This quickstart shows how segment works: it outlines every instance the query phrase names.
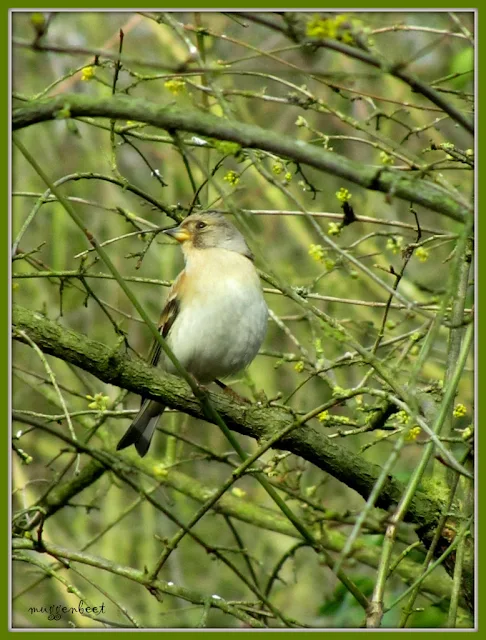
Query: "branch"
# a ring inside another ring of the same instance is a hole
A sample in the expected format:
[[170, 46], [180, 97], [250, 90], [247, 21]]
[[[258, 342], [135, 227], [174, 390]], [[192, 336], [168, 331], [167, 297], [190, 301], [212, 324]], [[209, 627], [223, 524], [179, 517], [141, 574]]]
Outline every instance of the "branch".
[[[88, 338], [23, 307], [14, 304], [12, 319], [15, 328], [23, 331], [45, 352], [77, 366], [107, 383], [121, 387], [140, 395], [156, 400], [199, 419], [207, 420], [198, 401], [192, 394], [187, 384], [177, 377], [150, 366], [143, 360], [127, 356], [122, 349], [112, 349], [101, 343]], [[352, 488], [366, 499], [381, 471], [379, 465], [365, 461], [327, 437], [323, 427], [307, 425], [295, 430], [278, 442], [278, 450], [287, 450], [307, 460]], [[230, 429], [258, 440], [265, 440], [295, 421], [292, 414], [284, 409], [239, 403], [224, 394], [209, 392], [210, 399], [216, 409], [222, 416]], [[408, 520], [426, 529], [433, 529], [439, 515], [440, 503], [423, 492], [419, 492], [408, 513]], [[398, 502], [404, 490], [404, 484], [390, 476], [376, 505], [386, 509]], [[15, 339], [25, 342], [20, 335], [14, 335]]]
[[[250, 500], [227, 493], [212, 507], [216, 513], [248, 523], [255, 527], [268, 531], [272, 531], [295, 539], [302, 540], [294, 526], [278, 512], [257, 505]], [[40, 524], [40, 520], [46, 520], [69, 503], [86, 488], [96, 482], [111, 467], [93, 458], [80, 471], [78, 476], [61, 483], [48, 494], [45, 500], [38, 503], [41, 519], [33, 517], [28, 526], [22, 526], [21, 531], [30, 531]], [[202, 504], [215, 488], [172, 468], [165, 474], [157, 473], [150, 462], [136, 458], [135, 463], [137, 468], [153, 478], [162, 486], [168, 487]], [[444, 573], [427, 576], [421, 584], [421, 590], [440, 599], [449, 599], [451, 594], [452, 580]], [[357, 540], [352, 547], [352, 557], [359, 562], [376, 569], [379, 565], [380, 549], [361, 540]], [[394, 556], [393, 561], [396, 566], [395, 571], [406, 584], [412, 585], [421, 575], [421, 566], [408, 558], [403, 558], [397, 563], [399, 556]], [[332, 520], [325, 530], [324, 546], [330, 551], [342, 552], [346, 541], [346, 536], [334, 527]]]
[[18, 130], [37, 123], [64, 117], [102, 117], [143, 122], [168, 130], [180, 130], [238, 143], [243, 147], [261, 149], [315, 168], [350, 181], [367, 189], [382, 192], [428, 208], [463, 223], [467, 212], [462, 204], [458, 202], [443, 189], [431, 182], [419, 177], [419, 173], [408, 175], [388, 167], [375, 168], [363, 165], [338, 154], [254, 125], [250, 125], [228, 120], [194, 110], [156, 104], [143, 99], [120, 95], [108, 98], [68, 94], [34, 101], [13, 111], [12, 130]]
[[[422, 81], [417, 77], [405, 70], [407, 62], [385, 62], [374, 56], [369, 52], [362, 49], [331, 38], [314, 39], [306, 37], [304, 30], [300, 28], [296, 29], [295, 24], [291, 30], [288, 24], [284, 27], [272, 22], [261, 14], [235, 13], [241, 17], [266, 26], [282, 34], [303, 46], [308, 45], [330, 49], [376, 68], [401, 80], [408, 85], [413, 92], [422, 94], [471, 134], [474, 134], [474, 123], [472, 119], [468, 118], [458, 109], [444, 98], [441, 94], [428, 84]], [[290, 15], [287, 11], [286, 16]]]
[[57, 559], [64, 559], [70, 562], [78, 563], [96, 568], [127, 579], [143, 586], [158, 600], [162, 601], [162, 593], [199, 605], [213, 607], [235, 617], [252, 628], [266, 628], [265, 624], [245, 612], [241, 607], [228, 604], [224, 599], [213, 596], [209, 598], [202, 593], [181, 586], [177, 586], [172, 582], [166, 582], [162, 580], [152, 580], [146, 571], [137, 570], [129, 566], [119, 564], [108, 560], [103, 557], [90, 554], [84, 552], [61, 547], [43, 540], [37, 542], [32, 540], [16, 538], [12, 541], [12, 548], [14, 552], [23, 550], [34, 551], [47, 554]]
[[[26, 341], [15, 329], [22, 331], [45, 352], [81, 368], [103, 381], [156, 400], [199, 419], [207, 420], [198, 400], [193, 396], [187, 384], [178, 378], [150, 366], [143, 360], [127, 356], [123, 348], [112, 348], [66, 328], [40, 314], [13, 304], [12, 319], [15, 340]], [[381, 467], [363, 459], [351, 451], [329, 439], [321, 426], [306, 425], [294, 430], [278, 441], [278, 449], [289, 451], [312, 463], [325, 472], [330, 474], [367, 499], [380, 475]], [[232, 430], [260, 441], [264, 441], [294, 422], [291, 412], [281, 408], [259, 406], [236, 402], [225, 394], [209, 393], [211, 403]], [[420, 489], [415, 495], [404, 519], [417, 524], [417, 535], [427, 547], [433, 538], [442, 507], [440, 502]], [[406, 486], [390, 474], [375, 505], [386, 510], [397, 504], [404, 493]], [[437, 545], [439, 553], [450, 544], [453, 528], [446, 526], [441, 537], [441, 543]], [[464, 586], [466, 600], [472, 607], [473, 591], [472, 571], [467, 570], [466, 575], [471, 578], [470, 584]], [[452, 562], [446, 564], [447, 571], [451, 576], [454, 568]]]

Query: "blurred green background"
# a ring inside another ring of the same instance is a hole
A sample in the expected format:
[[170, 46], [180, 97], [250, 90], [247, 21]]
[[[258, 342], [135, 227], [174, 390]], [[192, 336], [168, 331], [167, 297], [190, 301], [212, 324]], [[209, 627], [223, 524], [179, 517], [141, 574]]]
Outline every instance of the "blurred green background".
[[[396, 79], [336, 51], [300, 47], [280, 32], [241, 16], [221, 13], [174, 13], [159, 22], [157, 14], [126, 12], [61, 12], [48, 17], [47, 41], [61, 46], [117, 51], [123, 29], [123, 55], [134, 61], [121, 67], [115, 91], [157, 103], [206, 110], [221, 116], [221, 100], [235, 119], [316, 144], [369, 166], [428, 166], [428, 177], [471, 200], [474, 172], [440, 145], [449, 144], [471, 158], [472, 139], [437, 107]], [[227, 155], [201, 192], [201, 206], [232, 212], [255, 254], [257, 267], [307, 295], [310, 301], [343, 324], [362, 346], [372, 347], [382, 322], [388, 292], [322, 240], [303, 212], [311, 212], [324, 234], [391, 286], [390, 264], [398, 273], [403, 263], [402, 249], [417, 239], [415, 218], [408, 203], [268, 154], [254, 152], [237, 156]], [[64, 179], [62, 190], [112, 260], [155, 322], [158, 318], [169, 285], [183, 266], [180, 248], [163, 236], [140, 232], [175, 223], [159, 209], [122, 186], [133, 185], [179, 217], [186, 213], [198, 188], [228, 150], [186, 133], [172, 134], [140, 123], [117, 122], [115, 135], [108, 120], [85, 118], [50, 121], [19, 131], [19, 137], [53, 181]], [[119, 339], [113, 323], [126, 333], [131, 347], [142, 356], [148, 352], [151, 335], [56, 199], [39, 202], [46, 186], [17, 151], [12, 158], [12, 238], [19, 243], [13, 265], [13, 300], [109, 346]], [[299, 414], [330, 400], [334, 386], [348, 389], [361, 383], [368, 367], [345, 363], [346, 346], [334, 340], [322, 323], [263, 281], [272, 315], [263, 349], [247, 371], [229, 384], [252, 400], [277, 397]], [[402, 62], [424, 82], [435, 85], [459, 110], [470, 114], [473, 104], [473, 13], [457, 13], [461, 29], [448, 12], [357, 12], [336, 23], [336, 14], [322, 14], [337, 31], [330, 34], [342, 42], [346, 30], [366, 40], [379, 60]], [[170, 538], [178, 529], [159, 510], [107, 473], [46, 522], [43, 536], [61, 546], [81, 550], [136, 569], [152, 568], [162, 550], [161, 539]], [[79, 589], [93, 604], [108, 603], [107, 623], [132, 626], [115, 601], [142, 627], [194, 628], [201, 622], [202, 608], [166, 595], [160, 603], [146, 589], [107, 571], [83, 565], [63, 574], [74, 590], [20, 561], [13, 566], [14, 627], [101, 627], [100, 623], [78, 615], [56, 621], [28, 613], [28, 607], [57, 603], [76, 607]], [[46, 52], [14, 44], [34, 39], [40, 15], [20, 12], [13, 15], [12, 80], [15, 106], [40, 97], [75, 92], [109, 98], [113, 92], [114, 64], [105, 58], [54, 51]], [[276, 607], [301, 624], [324, 628], [359, 627], [364, 613], [311, 549], [299, 549], [284, 564], [270, 596]], [[294, 455], [279, 461], [274, 450], [264, 456], [272, 480], [280, 484], [292, 508], [309, 524], [347, 534], [364, 501], [357, 493]], [[123, 411], [138, 408], [139, 400], [62, 361], [47, 357], [70, 412], [88, 412], [71, 418], [78, 439], [97, 426], [91, 445], [112, 450], [131, 420]], [[154, 467], [162, 461], [211, 489], [227, 479], [232, 467], [209, 456], [226, 454], [229, 446], [215, 426], [169, 411], [162, 425], [190, 441], [155, 436], [146, 464]], [[434, 315], [445, 292], [460, 224], [440, 214], [414, 206], [423, 232], [398, 291]], [[13, 453], [13, 512], [37, 503], [48, 485], [73, 479], [78, 463], [64, 471], [72, 454], [45, 432], [14, 424], [12, 432], [23, 431], [17, 445], [33, 459], [27, 466]], [[231, 527], [219, 514], [208, 513], [194, 531], [226, 552], [245, 575], [250, 561], [262, 585], [296, 540], [291, 537], [233, 520], [250, 560], [245, 560]], [[186, 536], [159, 576], [174, 584], [231, 601], [256, 600], [235, 574]], [[64, 413], [43, 364], [29, 346], [13, 342], [13, 407], [45, 417]], [[405, 384], [421, 343], [409, 339], [428, 326], [424, 315], [391, 306], [379, 355], [390, 363], [403, 359], [396, 379]], [[383, 464], [396, 440], [386, 431], [349, 436], [338, 441], [368, 461]], [[200, 506], [185, 494], [157, 486], [156, 479], [145, 476], [137, 480], [184, 523]], [[444, 326], [420, 375], [420, 386], [440, 386], [445, 376], [449, 332]], [[473, 363], [472, 355], [455, 400], [467, 410], [454, 418], [453, 429], [464, 429], [471, 423], [473, 408]], [[410, 626], [445, 626], [447, 611], [438, 598], [420, 597], [416, 603], [425, 610], [410, 617]], [[421, 457], [424, 433], [406, 443], [392, 472], [405, 482]], [[238, 481], [232, 495], [267, 509], [276, 509], [255, 480], [248, 476]], [[351, 558], [344, 568], [370, 596], [376, 570]], [[360, 539], [373, 549], [382, 546], [385, 513], [374, 510], [375, 527], [368, 525]], [[374, 218], [337, 229], [342, 213], [338, 190], [348, 189], [355, 216]], [[326, 433], [356, 427], [355, 403], [332, 410], [339, 420]], [[238, 621], [212, 608], [205, 623], [210, 627], [238, 627]], [[214, 73], [189, 73], [191, 46]], [[118, 415], [107, 416], [88, 405], [99, 392]], [[391, 603], [406, 587], [398, 576], [388, 582], [386, 598]], [[411, 526], [402, 525], [396, 553], [415, 540]], [[386, 615], [382, 626], [395, 627], [400, 617], [399, 605]], [[244, 449], [253, 453], [257, 443], [239, 436]], [[65, 276], [85, 266], [85, 280]], [[473, 304], [472, 274], [465, 308]], [[424, 553], [419, 548], [410, 557], [421, 563]], [[67, 430], [66, 420], [60, 417], [53, 426]], [[295, 18], [305, 24], [313, 15], [301, 13]], [[314, 372], [331, 364], [329, 375]], [[148, 60], [159, 63], [158, 70], [142, 63]], [[258, 14], [279, 23], [277, 15]], [[451, 445], [459, 456], [463, 445]]]

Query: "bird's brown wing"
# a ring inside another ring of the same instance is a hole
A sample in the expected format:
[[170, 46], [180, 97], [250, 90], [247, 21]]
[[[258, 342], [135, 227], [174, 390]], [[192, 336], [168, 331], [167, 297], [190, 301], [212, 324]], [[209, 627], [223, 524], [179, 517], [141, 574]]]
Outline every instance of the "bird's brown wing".
[[[172, 326], [178, 314], [180, 305], [177, 296], [169, 297], [163, 310], [160, 320], [158, 328], [163, 338], [167, 337]], [[160, 343], [154, 339], [151, 346], [147, 359], [147, 360], [152, 366], [156, 366], [159, 361], [161, 350]]]
[[[158, 327], [159, 331], [164, 339], [167, 338], [171, 328], [178, 315], [180, 308], [180, 303], [178, 293], [180, 285], [184, 278], [184, 271], [175, 280], [170, 291], [165, 305], [161, 314]], [[159, 342], [154, 339], [151, 346], [147, 359], [148, 363], [153, 366], [157, 366], [161, 353], [161, 347]], [[146, 399], [142, 398], [142, 405], [145, 400]]]

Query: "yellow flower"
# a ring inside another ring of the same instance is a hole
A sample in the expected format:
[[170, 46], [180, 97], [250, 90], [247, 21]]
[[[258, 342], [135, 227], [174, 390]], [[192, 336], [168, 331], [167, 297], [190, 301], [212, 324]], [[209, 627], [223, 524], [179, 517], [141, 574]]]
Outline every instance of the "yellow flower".
[[317, 262], [318, 262], [322, 261], [325, 255], [325, 251], [323, 247], [321, 245], [317, 244], [311, 244], [309, 247], [308, 251], [308, 255]]
[[325, 38], [336, 39], [348, 44], [354, 44], [355, 40], [353, 35], [353, 31], [358, 31], [363, 32], [361, 21], [351, 17], [349, 14], [344, 13], [327, 18], [322, 18], [315, 14], [307, 23], [306, 28], [306, 33], [308, 37]]
[[392, 251], [392, 253], [397, 254], [402, 250], [403, 246], [403, 237], [399, 236], [392, 236], [387, 240], [386, 247], [387, 249]]
[[44, 14], [38, 12], [32, 14], [30, 18], [31, 24], [34, 29], [36, 33], [38, 38], [44, 35], [47, 26], [47, 22]]
[[93, 401], [87, 406], [91, 409], [93, 409], [104, 412], [108, 407], [110, 398], [102, 393], [100, 392], [93, 397], [88, 394], [85, 399]]
[[43, 14], [38, 12], [37, 13], [33, 13], [30, 18], [33, 25], [40, 26], [44, 26], [45, 24], [45, 18]]
[[408, 441], [412, 441], [416, 440], [418, 436], [421, 432], [421, 428], [417, 425], [414, 425], [409, 431], [406, 436], [406, 440]]
[[317, 15], [315, 15], [307, 22], [306, 29], [307, 36], [312, 37], [321, 38], [340, 39], [344, 41], [353, 42], [352, 34], [349, 30], [349, 14], [337, 14], [336, 16], [327, 18], [321, 18]]
[[332, 222], [328, 224], [328, 229], [327, 233], [332, 236], [336, 236], [340, 235], [341, 229], [341, 228], [337, 223], [333, 222]]
[[387, 166], [393, 165], [395, 161], [395, 158], [384, 151], [380, 151], [380, 161], [383, 165]]
[[429, 255], [429, 251], [423, 247], [418, 247], [415, 251], [415, 255], [420, 262], [426, 262], [428, 259]]
[[246, 494], [247, 493], [243, 490], [237, 487], [234, 487], [231, 491], [232, 495], [233, 495], [236, 497], [241, 498], [245, 496]]
[[173, 78], [168, 80], [164, 83], [164, 87], [174, 95], [176, 96], [180, 94], [184, 91], [186, 83], [182, 78]]
[[93, 66], [83, 67], [81, 74], [81, 80], [84, 81], [88, 81], [95, 77], [96, 71], [95, 67]]
[[465, 416], [467, 412], [467, 410], [464, 404], [457, 404], [454, 409], [453, 412], [453, 416], [457, 418]]
[[318, 417], [319, 422], [326, 422], [329, 418], [329, 411], [326, 410], [318, 414], [317, 419]]
[[329, 19], [325, 18], [321, 18], [317, 15], [315, 15], [307, 22], [306, 29], [306, 34], [308, 37], [325, 38], [331, 38], [335, 37], [337, 29], [335, 23]]
[[223, 180], [226, 181], [233, 186], [236, 186], [238, 183], [240, 178], [237, 172], [231, 170], [224, 176]]
[[229, 155], [236, 156], [240, 153], [241, 149], [241, 145], [237, 143], [228, 141], [214, 139], [210, 139], [211, 144], [212, 143], [216, 150], [225, 155]]
[[342, 203], [349, 201], [351, 199], [352, 195], [349, 191], [349, 190], [343, 187], [341, 187], [337, 193], [336, 191], [336, 196], [338, 200]]
[[459, 430], [459, 433], [461, 433], [461, 436], [464, 441], [466, 441], [471, 438], [474, 434], [474, 428], [472, 424], [471, 424], [463, 430]]
[[168, 469], [166, 467], [163, 463], [158, 463], [160, 464], [155, 465], [152, 469], [157, 479], [162, 479], [167, 477], [169, 473]]
[[283, 164], [280, 162], [276, 162], [272, 167], [272, 172], [276, 175], [277, 175], [281, 174], [284, 168]]
[[294, 370], [299, 373], [303, 371], [304, 369], [304, 365], [303, 361], [297, 361], [294, 366]]
[[350, 18], [349, 14], [344, 13], [342, 14], [338, 14], [334, 19], [335, 22], [337, 26], [341, 26], [344, 23], [348, 22]]
[[350, 44], [350, 45], [354, 43], [354, 38], [350, 31], [344, 31], [341, 36], [341, 41], [346, 44]]
[[403, 424], [407, 424], [409, 421], [409, 416], [404, 410], [397, 412], [396, 416], [396, 420], [401, 423]]

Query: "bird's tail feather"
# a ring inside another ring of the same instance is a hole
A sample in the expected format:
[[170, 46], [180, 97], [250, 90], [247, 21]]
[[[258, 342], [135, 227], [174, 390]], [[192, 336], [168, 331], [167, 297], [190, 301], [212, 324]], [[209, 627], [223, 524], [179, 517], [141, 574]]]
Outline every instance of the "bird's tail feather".
[[133, 444], [141, 457], [145, 456], [149, 447], [158, 421], [166, 406], [152, 400], [145, 400], [143, 403], [139, 412], [126, 432], [117, 445], [117, 450], [123, 449]]

